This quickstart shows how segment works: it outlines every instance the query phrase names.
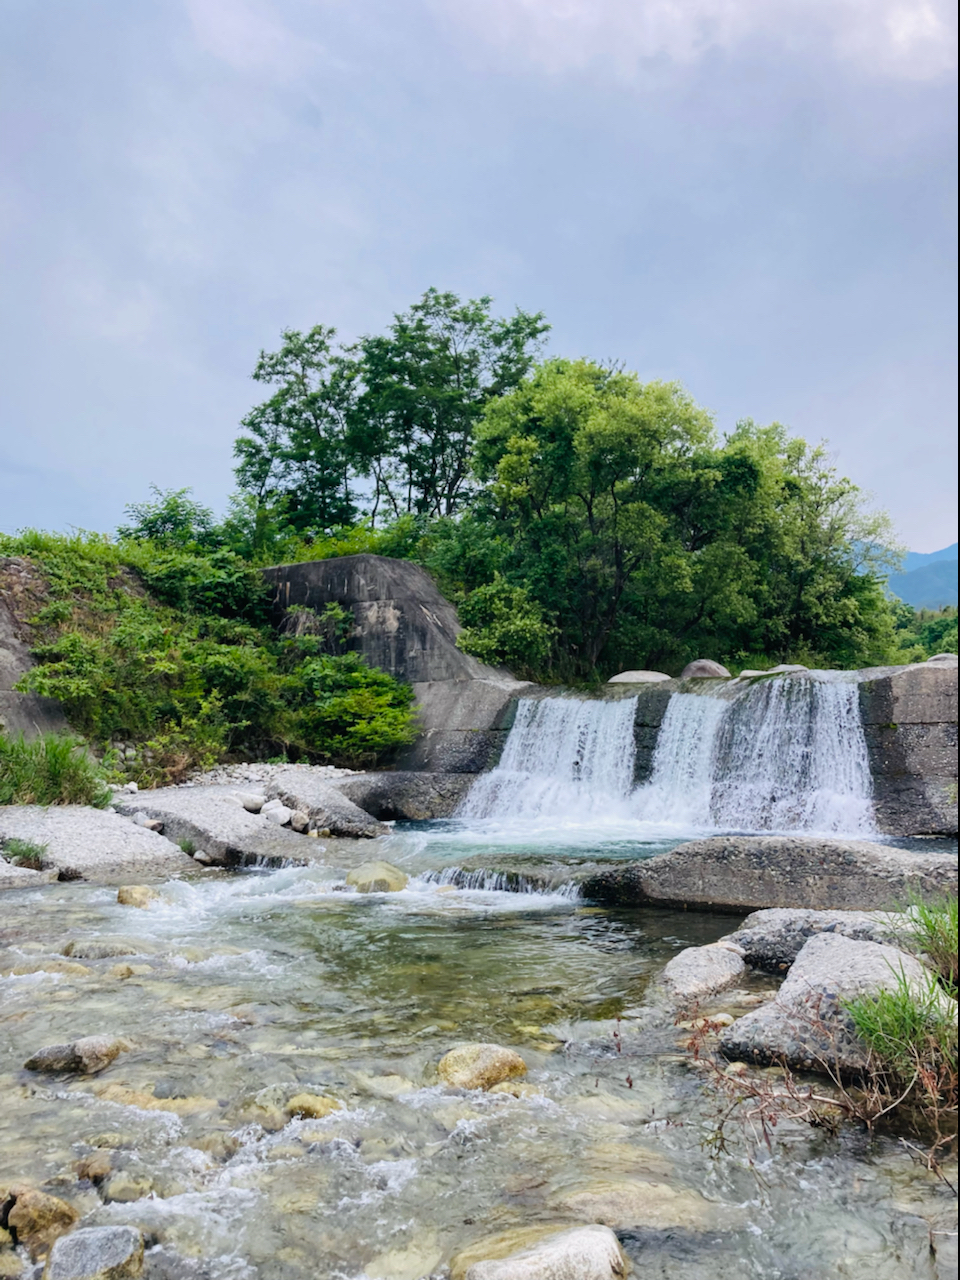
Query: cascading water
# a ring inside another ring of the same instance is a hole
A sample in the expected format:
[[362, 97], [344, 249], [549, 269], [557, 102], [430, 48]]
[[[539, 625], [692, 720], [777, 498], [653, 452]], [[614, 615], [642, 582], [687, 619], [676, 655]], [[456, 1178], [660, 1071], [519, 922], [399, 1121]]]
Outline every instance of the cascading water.
[[699, 693], [673, 693], [659, 730], [650, 781], [633, 789], [635, 700], [522, 699], [499, 766], [476, 781], [459, 812], [462, 819], [531, 819], [621, 826], [628, 820], [659, 829], [837, 832], [854, 835], [873, 834], [870, 770], [855, 682], [804, 676], [766, 680], [744, 685], [712, 685]]
[[580, 822], [585, 818], [600, 819], [624, 808], [632, 789], [635, 751], [634, 732], [636, 697], [615, 701], [548, 698], [519, 700], [515, 722], [497, 768], [477, 779], [461, 807], [460, 816], [468, 819], [497, 817], [570, 819]]

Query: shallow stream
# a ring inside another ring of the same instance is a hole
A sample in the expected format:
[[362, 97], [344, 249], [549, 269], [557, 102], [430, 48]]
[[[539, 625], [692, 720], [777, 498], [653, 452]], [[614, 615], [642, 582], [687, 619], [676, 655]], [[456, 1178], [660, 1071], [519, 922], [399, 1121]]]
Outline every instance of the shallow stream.
[[[486, 1236], [594, 1219], [589, 1196], [610, 1193], [610, 1183], [647, 1204], [645, 1225], [621, 1234], [636, 1275], [686, 1280], [938, 1277], [927, 1219], [941, 1219], [952, 1203], [892, 1140], [834, 1139], [785, 1125], [752, 1170], [739, 1149], [715, 1160], [705, 1146], [719, 1107], [684, 1048], [688, 1035], [648, 998], [650, 982], [674, 952], [730, 932], [739, 918], [709, 914], [605, 910], [586, 905], [572, 892], [516, 893], [438, 883], [436, 872], [471, 855], [544, 852], [543, 840], [450, 823], [408, 828], [376, 842], [329, 842], [326, 866], [233, 874], [211, 871], [160, 887], [164, 898], [145, 911], [117, 905], [116, 889], [75, 883], [6, 893], [0, 935], [0, 1089], [0, 1182], [34, 1181], [74, 1202], [91, 1224], [130, 1223], [142, 1227], [153, 1247], [150, 1275], [178, 1280], [405, 1280], [448, 1275], [452, 1259]], [[517, 1049], [529, 1066], [523, 1095], [461, 1093], [438, 1084], [435, 1067], [442, 1054], [462, 1040], [494, 1041]], [[125, 1036], [132, 1047], [97, 1078], [38, 1078], [20, 1067], [39, 1046], [101, 1032]], [[674, 842], [657, 832], [643, 845], [616, 829], [599, 845], [582, 832], [549, 844], [554, 861], [636, 856]], [[359, 895], [344, 886], [345, 866], [373, 855], [404, 867], [412, 881], [400, 894]], [[300, 1093], [330, 1096], [343, 1105], [323, 1119], [289, 1119], [283, 1108]], [[746, 1008], [773, 980], [759, 977], [719, 1008]], [[76, 1178], [77, 1161], [100, 1159], [99, 1188]]]

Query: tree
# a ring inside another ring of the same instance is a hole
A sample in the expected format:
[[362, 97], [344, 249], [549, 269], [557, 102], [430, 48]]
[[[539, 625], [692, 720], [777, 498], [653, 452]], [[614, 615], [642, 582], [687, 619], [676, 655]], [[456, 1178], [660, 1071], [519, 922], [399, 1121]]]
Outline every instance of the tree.
[[212, 510], [189, 497], [191, 488], [162, 491], [154, 484], [149, 487], [157, 500], [127, 505], [124, 509], [132, 524], [119, 526], [117, 532], [119, 538], [134, 541], [151, 541], [166, 548], [213, 547], [219, 545], [219, 538]]
[[241, 421], [247, 433], [235, 441], [236, 474], [241, 490], [254, 496], [258, 511], [269, 512], [274, 521], [301, 532], [322, 533], [350, 524], [359, 514], [352, 485], [351, 454], [347, 441], [347, 416], [354, 397], [355, 364], [333, 349], [336, 330], [319, 325], [305, 333], [291, 329], [283, 331], [283, 347], [273, 354], [262, 351], [252, 376], [257, 381], [278, 388], [269, 399], [252, 409]]

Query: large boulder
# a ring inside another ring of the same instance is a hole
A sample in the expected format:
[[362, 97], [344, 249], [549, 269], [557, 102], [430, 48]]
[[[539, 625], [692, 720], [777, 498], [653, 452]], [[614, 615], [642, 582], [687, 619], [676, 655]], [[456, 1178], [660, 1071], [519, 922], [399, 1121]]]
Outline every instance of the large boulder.
[[308, 765], [287, 767], [276, 770], [265, 788], [269, 797], [279, 799], [291, 813], [304, 812], [313, 828], [328, 830], [332, 836], [359, 838], [372, 838], [386, 833], [389, 829], [344, 794], [342, 787], [332, 785], [327, 777]]
[[818, 933], [805, 943], [774, 1000], [736, 1020], [721, 1033], [720, 1049], [727, 1058], [757, 1063], [785, 1062], [798, 1069], [835, 1072], [846, 1076], [857, 1075], [868, 1063], [868, 1050], [856, 1033], [852, 1018], [844, 1009], [843, 1002], [862, 995], [895, 990], [904, 979], [920, 994], [929, 986], [930, 974], [916, 958], [886, 944], [854, 940], [835, 933]]
[[718, 678], [728, 678], [732, 675], [727, 668], [716, 661], [705, 659], [697, 659], [688, 663], [681, 673], [681, 680], [691, 679]]
[[626, 905], [658, 904], [695, 909], [752, 910], [777, 907], [873, 911], [894, 908], [913, 894], [932, 895], [957, 892], [957, 857], [941, 852], [920, 853], [863, 841], [797, 836], [747, 836], [729, 835], [690, 842], [641, 862], [604, 868], [583, 878], [583, 894], [599, 902]]
[[336, 780], [333, 784], [342, 795], [378, 820], [384, 821], [401, 820], [421, 821], [449, 817], [454, 813], [474, 782], [474, 775], [467, 773], [418, 772], [405, 770], [393, 772], [354, 774]]
[[746, 963], [754, 968], [773, 973], [781, 973], [790, 967], [809, 938], [819, 933], [834, 933], [860, 941], [891, 943], [910, 937], [911, 927], [909, 916], [896, 913], [772, 908], [753, 912], [735, 932], [724, 940], [740, 948]]
[[47, 847], [42, 858], [44, 870], [53, 870], [63, 879], [80, 879], [107, 882], [143, 876], [166, 878], [179, 875], [194, 868], [191, 860], [177, 846], [164, 836], [128, 821], [111, 810], [100, 810], [77, 805], [41, 807], [24, 805], [0, 807], [0, 840], [17, 838]]
[[958, 674], [955, 657], [951, 664], [934, 661], [902, 667], [860, 671], [860, 708], [874, 785], [874, 803], [879, 826], [893, 835], [930, 834], [957, 835], [957, 744]]
[[80, 1216], [75, 1208], [63, 1200], [34, 1188], [12, 1188], [5, 1193], [0, 1190], [0, 1202], [5, 1201], [10, 1206], [6, 1214], [7, 1227], [18, 1245], [26, 1247], [31, 1257], [35, 1259], [45, 1255], [56, 1239], [72, 1228]]
[[144, 1242], [140, 1231], [130, 1226], [83, 1227], [56, 1241], [50, 1254], [41, 1280], [135, 1280], [143, 1274]]
[[453, 1275], [469, 1280], [619, 1280], [627, 1275], [627, 1264], [616, 1237], [609, 1228], [598, 1224], [560, 1231], [506, 1256], [493, 1257], [474, 1262], [465, 1269], [454, 1260]]

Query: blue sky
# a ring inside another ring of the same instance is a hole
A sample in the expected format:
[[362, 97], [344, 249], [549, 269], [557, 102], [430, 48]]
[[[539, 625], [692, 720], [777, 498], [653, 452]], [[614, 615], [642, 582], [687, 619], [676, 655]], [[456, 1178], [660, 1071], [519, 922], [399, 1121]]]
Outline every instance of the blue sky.
[[621, 360], [645, 377], [679, 378], [726, 430], [740, 417], [781, 421], [810, 440], [828, 439], [839, 466], [890, 511], [907, 545], [928, 552], [956, 539], [955, 259], [955, 69], [952, 6], [937, 0], [378, 0], [84, 0], [5, 0], [0, 16], [0, 102], [5, 153], [0, 180], [0, 265], [4, 287], [0, 381], [0, 527], [111, 528], [150, 485], [186, 487], [221, 511], [232, 486], [231, 446], [240, 417], [258, 396], [249, 376], [259, 348], [274, 346], [282, 327], [334, 323], [346, 339], [383, 326], [431, 285], [548, 313], [552, 353]]

